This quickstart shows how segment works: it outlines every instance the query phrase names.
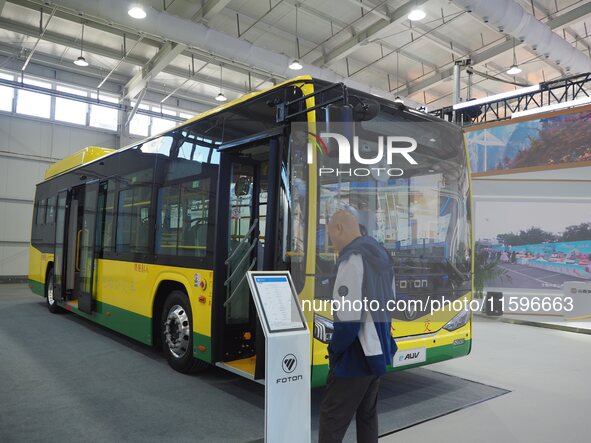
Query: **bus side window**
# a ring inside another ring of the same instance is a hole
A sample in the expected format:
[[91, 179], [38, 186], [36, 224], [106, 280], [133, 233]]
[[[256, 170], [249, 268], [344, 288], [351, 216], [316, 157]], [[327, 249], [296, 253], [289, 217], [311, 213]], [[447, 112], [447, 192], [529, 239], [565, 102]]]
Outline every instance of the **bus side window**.
[[57, 200], [56, 196], [52, 197], [51, 197], [47, 200], [47, 204], [45, 220], [45, 224], [53, 224], [55, 221], [55, 208]]
[[116, 182], [113, 180], [109, 180], [108, 184], [105, 207], [104, 229], [103, 230], [104, 235], [103, 240], [103, 252], [113, 252], [113, 241], [115, 225], [115, 188]]
[[45, 222], [46, 201], [45, 199], [44, 199], [39, 201], [38, 201], [37, 205], [36, 220], [35, 224], [38, 225], [43, 225]]
[[117, 231], [116, 252], [129, 252], [131, 249], [131, 228], [133, 204], [133, 190], [130, 189], [119, 191], [118, 202]]
[[209, 179], [201, 179], [161, 188], [158, 194], [156, 239], [156, 253], [164, 255], [174, 255], [196, 257], [205, 257], [207, 253], [209, 226], [209, 205], [210, 201], [209, 184]]
[[205, 257], [207, 250], [209, 223], [209, 204], [210, 200], [209, 189], [209, 179], [195, 180], [181, 184], [181, 211], [183, 219], [183, 228], [179, 237], [179, 244], [178, 255], [197, 257]]
[[113, 179], [106, 182], [102, 182], [99, 189], [98, 212], [96, 232], [97, 232], [97, 249], [103, 253], [109, 253], [113, 251], [112, 244], [114, 225], [114, 217], [115, 213], [114, 209], [115, 203], [115, 187], [116, 183]]
[[152, 170], [145, 170], [123, 177], [121, 181], [121, 188], [118, 198], [118, 208], [116, 242], [116, 253], [149, 253], [150, 223], [150, 212], [152, 184]]
[[179, 224], [179, 185], [174, 185], [161, 188], [158, 193], [157, 219], [156, 230], [156, 253], [166, 255], [176, 255], [177, 251]]

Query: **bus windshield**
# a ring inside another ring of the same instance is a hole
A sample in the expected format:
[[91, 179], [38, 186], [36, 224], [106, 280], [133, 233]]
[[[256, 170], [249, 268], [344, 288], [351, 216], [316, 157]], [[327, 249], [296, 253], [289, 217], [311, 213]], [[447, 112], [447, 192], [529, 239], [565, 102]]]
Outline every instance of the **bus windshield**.
[[[337, 255], [329, 240], [326, 226], [332, 215], [339, 210], [348, 210], [358, 217], [362, 234], [372, 236], [386, 248], [393, 260], [395, 268], [398, 295], [430, 295], [455, 299], [470, 290], [471, 244], [469, 181], [462, 131], [446, 123], [417, 118], [400, 118], [400, 111], [383, 106], [380, 111], [372, 120], [353, 123], [355, 132], [348, 137], [357, 142], [357, 148], [351, 142], [351, 164], [342, 165], [340, 157], [327, 146], [328, 154], [317, 151], [318, 184], [316, 242], [316, 270], [321, 274], [328, 275], [332, 274]], [[389, 158], [387, 140], [390, 135], [403, 136], [415, 140], [416, 148], [405, 155], [395, 152]], [[318, 285], [317, 296], [324, 297], [331, 296]], [[368, 159], [376, 159], [370, 165]]]

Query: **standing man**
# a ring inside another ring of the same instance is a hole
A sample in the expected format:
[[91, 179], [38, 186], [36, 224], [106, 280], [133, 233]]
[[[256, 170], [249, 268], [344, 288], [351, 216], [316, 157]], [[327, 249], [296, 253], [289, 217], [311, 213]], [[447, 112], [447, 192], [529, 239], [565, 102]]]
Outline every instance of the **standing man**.
[[339, 252], [337, 263], [338, 269], [333, 291], [333, 300], [337, 302], [350, 301], [351, 305], [356, 301], [371, 303], [378, 307], [378, 311], [343, 309], [334, 312], [334, 331], [328, 348], [329, 356], [329, 373], [320, 411], [319, 443], [341, 442], [354, 415], [356, 419], [357, 441], [361, 443], [376, 443], [378, 438], [377, 398], [379, 385], [379, 377], [385, 374], [387, 365], [391, 364], [397, 347], [391, 335], [391, 320], [386, 306], [387, 300], [395, 300], [393, 268], [390, 259], [385, 249], [372, 237], [361, 235], [357, 218], [349, 212], [339, 211], [332, 216], [327, 227], [330, 240]]

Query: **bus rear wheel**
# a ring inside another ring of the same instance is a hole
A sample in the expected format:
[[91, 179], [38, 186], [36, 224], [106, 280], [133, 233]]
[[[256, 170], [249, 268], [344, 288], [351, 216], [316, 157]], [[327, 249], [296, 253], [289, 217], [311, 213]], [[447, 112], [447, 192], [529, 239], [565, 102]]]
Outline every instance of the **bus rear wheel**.
[[164, 353], [170, 366], [177, 371], [183, 373], [194, 373], [206, 369], [208, 366], [206, 362], [193, 358], [193, 349], [192, 316], [188, 299], [185, 293], [176, 289], [169, 294], [163, 306], [161, 318], [161, 341]]
[[63, 312], [63, 310], [57, 303], [54, 296], [54, 274], [53, 269], [50, 269], [47, 274], [46, 282], [45, 287], [45, 295], [47, 307], [50, 313], [57, 314]]

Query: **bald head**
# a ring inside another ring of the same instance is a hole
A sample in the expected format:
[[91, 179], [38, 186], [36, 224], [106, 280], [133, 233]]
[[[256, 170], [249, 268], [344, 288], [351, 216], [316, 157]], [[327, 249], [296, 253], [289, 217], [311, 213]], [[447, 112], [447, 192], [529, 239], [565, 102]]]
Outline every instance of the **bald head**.
[[358, 218], [349, 212], [341, 210], [334, 213], [329, 222], [327, 227], [330, 240], [339, 252], [353, 240], [361, 236]]

